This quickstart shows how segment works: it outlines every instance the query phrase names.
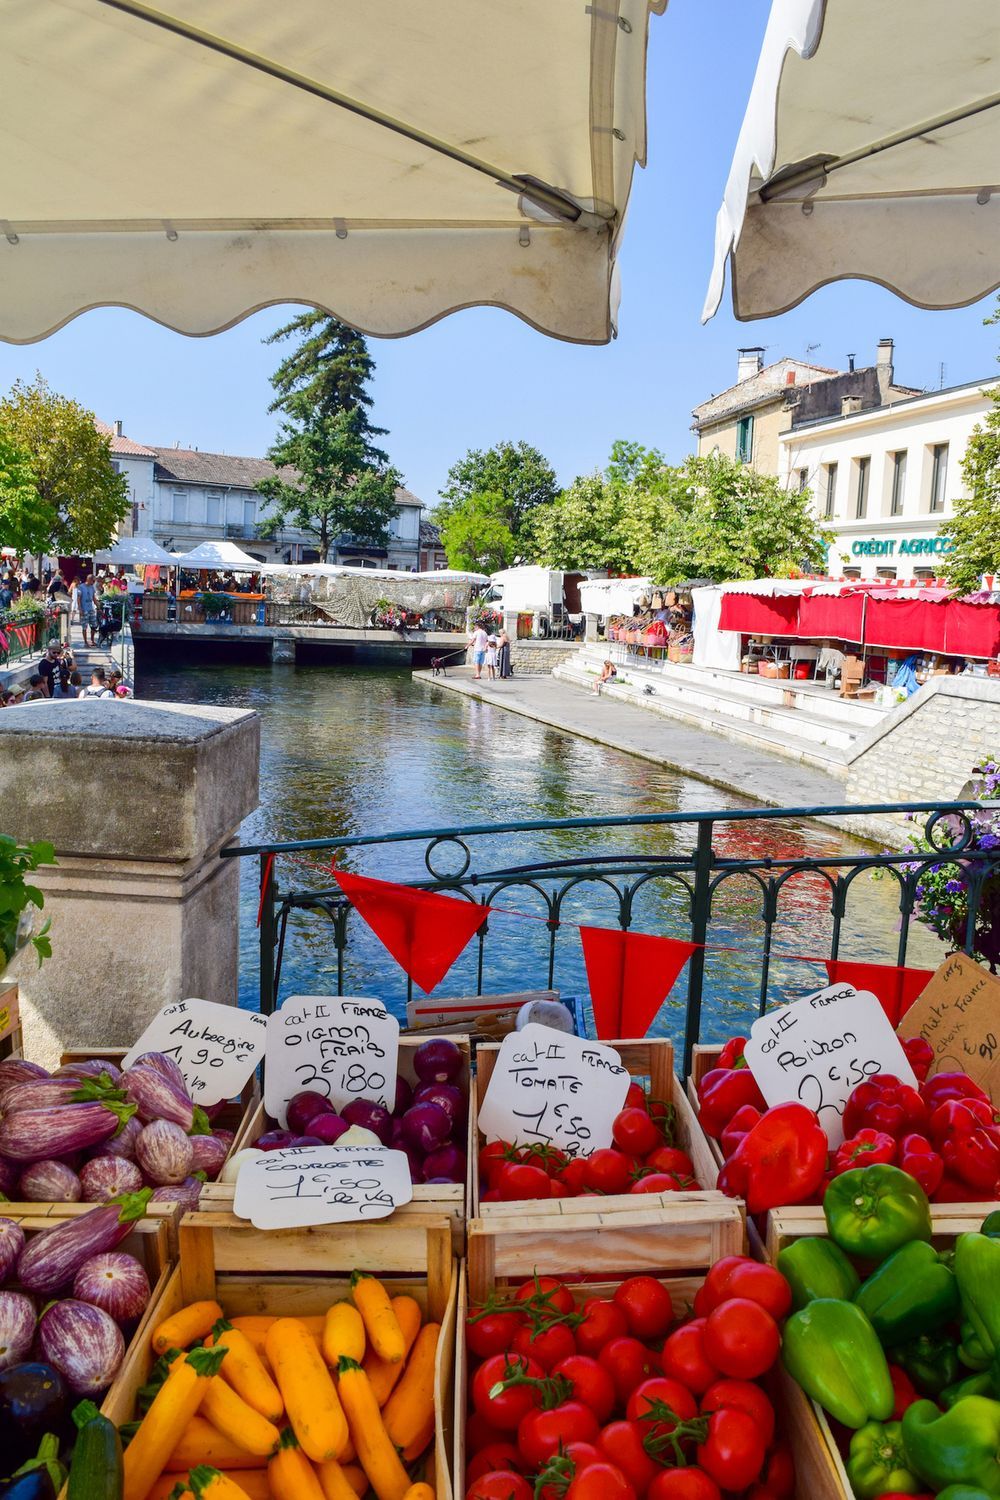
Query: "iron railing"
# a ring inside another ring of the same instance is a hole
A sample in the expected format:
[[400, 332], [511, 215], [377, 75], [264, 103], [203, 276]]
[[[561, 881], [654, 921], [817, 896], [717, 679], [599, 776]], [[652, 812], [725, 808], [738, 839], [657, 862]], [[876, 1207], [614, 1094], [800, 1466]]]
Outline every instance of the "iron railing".
[[[427, 877], [400, 881], [416, 888], [450, 893], [501, 910], [513, 891], [529, 892], [538, 900], [548, 935], [543, 970], [522, 988], [558, 988], [561, 930], [575, 925], [564, 912], [569, 894], [592, 883], [609, 892], [622, 931], [632, 927], [640, 894], [654, 882], [668, 882], [679, 894], [673, 935], [698, 944], [689, 960], [684, 1035], [685, 1066], [701, 1032], [706, 950], [713, 946], [713, 922], [724, 887], [738, 879], [749, 880], [761, 906], [755, 918], [762, 926], [755, 1004], [761, 1014], [768, 1005], [772, 962], [782, 955], [772, 947], [784, 895], [802, 876], [818, 880], [829, 899], [830, 928], [829, 959], [839, 956], [849, 894], [858, 878], [880, 873], [896, 882], [900, 918], [896, 963], [905, 965], [921, 880], [933, 867], [954, 866], [968, 908], [960, 930], [954, 933], [954, 947], [973, 951], [986, 882], [1000, 875], [1000, 849], [978, 847], [975, 814], [990, 816], [998, 804], [956, 801], [652, 814], [606, 818], [535, 819], [519, 822], [224, 848], [222, 856], [259, 859], [261, 887], [259, 937], [261, 1011], [267, 1013], [276, 1008], [289, 919], [293, 913], [314, 913], [331, 922], [336, 955], [337, 993], [343, 993], [351, 908], [335, 884], [307, 888], [286, 883], [289, 863], [304, 855], [329, 854], [335, 866], [346, 852], [366, 848], [389, 852], [404, 844], [421, 845]], [[729, 835], [754, 843], [754, 825], [789, 824], [791, 820], [901, 818], [903, 814], [926, 819], [913, 830], [930, 840], [931, 853], [897, 850], [848, 854], [731, 857], [723, 851]], [[626, 850], [479, 867], [477, 840], [577, 830], [600, 836], [604, 849], [615, 834], [690, 826], [695, 830], [692, 847], [640, 854]], [[477, 994], [485, 991], [489, 922], [477, 934]], [[379, 873], [395, 881], [398, 858], [385, 860]], [[454, 868], [443, 868], [450, 855]]]
[[43, 653], [50, 641], [58, 640], [60, 635], [59, 614], [47, 612], [43, 618], [19, 618], [16, 613], [0, 617], [0, 667], [7, 667], [20, 660]]

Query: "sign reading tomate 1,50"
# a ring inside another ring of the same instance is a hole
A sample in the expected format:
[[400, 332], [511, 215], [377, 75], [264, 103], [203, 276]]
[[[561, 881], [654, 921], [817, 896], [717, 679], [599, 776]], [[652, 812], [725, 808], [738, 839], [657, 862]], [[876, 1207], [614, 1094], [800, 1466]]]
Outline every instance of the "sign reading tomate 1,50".
[[611, 1145], [613, 1120], [623, 1106], [631, 1077], [613, 1048], [532, 1023], [504, 1038], [479, 1114], [479, 1124], [488, 1141], [501, 1140], [552, 1145], [573, 1157], [590, 1155], [594, 1150]]

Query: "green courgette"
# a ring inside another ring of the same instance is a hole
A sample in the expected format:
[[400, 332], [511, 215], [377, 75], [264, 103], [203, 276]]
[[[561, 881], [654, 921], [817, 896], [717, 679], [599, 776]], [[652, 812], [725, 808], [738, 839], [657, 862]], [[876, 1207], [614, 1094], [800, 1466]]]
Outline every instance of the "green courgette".
[[99, 1411], [92, 1401], [83, 1401], [73, 1410], [73, 1418], [78, 1430], [68, 1481], [67, 1500], [123, 1500], [123, 1468], [121, 1443], [115, 1425]]

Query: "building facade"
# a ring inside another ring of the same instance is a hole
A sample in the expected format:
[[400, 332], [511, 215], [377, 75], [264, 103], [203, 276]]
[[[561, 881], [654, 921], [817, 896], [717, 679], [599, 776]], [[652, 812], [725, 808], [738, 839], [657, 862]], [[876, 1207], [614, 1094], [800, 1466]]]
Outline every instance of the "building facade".
[[790, 488], [811, 489], [818, 516], [836, 535], [830, 550], [828, 570], [833, 577], [927, 580], [938, 575], [949, 544], [940, 529], [953, 513], [955, 498], [963, 493], [961, 464], [972, 431], [985, 417], [991, 405], [989, 392], [992, 383], [977, 382], [902, 399], [874, 410], [853, 410], [848, 402], [840, 415], [788, 427], [780, 434], [780, 476]]

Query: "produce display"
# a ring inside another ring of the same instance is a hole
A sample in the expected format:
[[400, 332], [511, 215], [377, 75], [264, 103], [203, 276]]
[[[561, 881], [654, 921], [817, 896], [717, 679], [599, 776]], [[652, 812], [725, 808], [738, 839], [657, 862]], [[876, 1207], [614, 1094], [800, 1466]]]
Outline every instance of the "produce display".
[[829, 1238], [805, 1237], [791, 1241], [777, 1255], [777, 1266], [790, 1285], [795, 1309], [785, 1325], [782, 1356], [789, 1373], [830, 1416], [857, 1500], [937, 1492], [949, 1500], [981, 1500], [1000, 1493], [1000, 1213], [989, 1214], [978, 1232], [959, 1233], [950, 1249], [933, 1248], [928, 1197], [917, 1181], [889, 1163], [878, 1163], [837, 1176], [827, 1189], [823, 1205]]
[[494, 1141], [479, 1148], [480, 1202], [552, 1199], [556, 1198], [695, 1191], [700, 1190], [691, 1157], [676, 1144], [676, 1120], [673, 1105], [650, 1097], [637, 1081], [630, 1083], [624, 1107], [614, 1119], [612, 1145], [572, 1159], [552, 1145]]
[[465, 1335], [470, 1362], [470, 1407], [466, 1430], [465, 1500], [695, 1500], [719, 1500], [722, 1495], [746, 1494], [748, 1500], [790, 1500], [796, 1483], [791, 1451], [777, 1430], [774, 1406], [762, 1382], [780, 1355], [781, 1323], [792, 1306], [792, 1290], [780, 1271], [742, 1256], [729, 1256], [714, 1265], [688, 1308], [652, 1275], [634, 1275], [621, 1282], [610, 1297], [575, 1293], [556, 1278], [536, 1276], [507, 1297], [496, 1296], [468, 1313]]
[[768, 1107], [742, 1056], [746, 1038], [736, 1037], [723, 1048], [718, 1066], [703, 1076], [698, 1085], [699, 1118], [705, 1133], [717, 1140], [725, 1160], [717, 1187], [731, 1196], [743, 1198], [751, 1215], [790, 1205], [820, 1203], [830, 1182], [864, 1165], [892, 1164], [916, 1178], [932, 1202], [1000, 1202], [1000, 1117], [986, 1092], [963, 1072], [941, 1072], [927, 1078], [934, 1054], [922, 1038], [900, 1039], [919, 1085], [916, 1089], [887, 1074], [876, 1073], [857, 1085], [848, 1098], [843, 1117], [845, 1141], [832, 1153], [815, 1113], [798, 1102]]
[[187, 1209], [197, 1206], [203, 1182], [217, 1178], [233, 1142], [233, 1132], [212, 1126], [210, 1118], [221, 1106], [206, 1112], [192, 1102], [180, 1067], [163, 1053], [149, 1052], [124, 1073], [112, 1062], [96, 1059], [67, 1063], [51, 1074], [37, 1064], [18, 1058], [0, 1059], [0, 1190], [6, 1199], [28, 1202], [102, 1202], [149, 1187], [152, 1202], [177, 1202]]

